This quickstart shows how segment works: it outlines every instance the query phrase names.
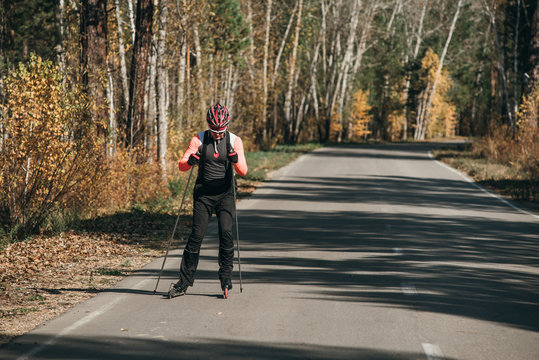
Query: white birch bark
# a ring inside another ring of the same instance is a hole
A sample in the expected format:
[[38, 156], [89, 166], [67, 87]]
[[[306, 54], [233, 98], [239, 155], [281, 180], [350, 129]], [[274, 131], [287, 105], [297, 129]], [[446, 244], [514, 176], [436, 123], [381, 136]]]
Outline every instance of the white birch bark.
[[254, 76], [255, 58], [254, 54], [255, 50], [252, 21], [253, 17], [252, 11], [251, 0], [247, 0], [247, 22], [249, 30], [249, 40], [250, 40], [248, 56], [249, 59], [248, 64], [248, 70], [251, 81], [254, 82]]
[[226, 71], [226, 76], [224, 80], [224, 95], [223, 95], [226, 106], [230, 108], [231, 106], [230, 104], [231, 100], [233, 72], [233, 67], [231, 62], [229, 62], [228, 67]]
[[326, 44], [327, 24], [327, 7], [325, 1], [326, 0], [321, 0], [322, 20], [321, 28], [322, 48], [322, 70], [324, 75], [324, 79], [325, 79], [325, 75], [327, 72], [326, 64], [327, 54]]
[[128, 6], [128, 10], [130, 22], [130, 26], [132, 37], [132, 44], [134, 44], [135, 40], [136, 31], [135, 24], [135, 15], [134, 11], [133, 2], [136, 0], [127, 0]]
[[185, 87], [186, 65], [186, 39], [185, 32], [182, 32], [182, 40], [181, 44], [178, 71], [177, 97], [176, 101], [178, 110], [177, 111], [179, 121], [178, 122], [178, 130], [181, 130], [182, 126], [182, 120], [185, 115], [185, 93], [184, 89]]
[[392, 30], [392, 25], [397, 13], [401, 11], [402, 4], [402, 0], [395, 0], [395, 3], [390, 20], [387, 25], [386, 28], [386, 36], [389, 36], [390, 32], [391, 28]]
[[[235, 111], [235, 95], [237, 91], [238, 82], [239, 82], [237, 69], [233, 66], [231, 64], [231, 70], [232, 74], [231, 81], [231, 89], [229, 101], [230, 110], [233, 114]], [[251, 124], [253, 124], [252, 121]]]
[[519, 56], [518, 49], [519, 38], [520, 16], [520, 0], [517, 0], [517, 17], [515, 27], [514, 53], [513, 66], [513, 115], [516, 121], [517, 117], [519, 101], [518, 96], [517, 78], [518, 74], [518, 54]]
[[122, 87], [124, 105], [123, 103], [123, 109], [127, 109], [129, 105], [129, 88], [127, 72], [126, 58], [125, 54], [124, 37], [120, 8], [120, 0], [115, 0], [116, 15], [118, 31], [119, 58], [120, 62], [120, 75]]
[[200, 109], [205, 108], [203, 101], [204, 88], [204, 84], [202, 80], [203, 76], [202, 75], [202, 50], [200, 41], [199, 28], [198, 29], [199, 24], [195, 22], [193, 25], [193, 34], [195, 47], [196, 57], [196, 65], [197, 71], [196, 82], [198, 87], [198, 91], [199, 97], [198, 99], [199, 103], [198, 105]]
[[[348, 75], [352, 61], [352, 57], [357, 34], [357, 29], [359, 20], [359, 16], [361, 4], [361, 0], [355, 0], [353, 6], [351, 13], [350, 33], [347, 40], [346, 49], [337, 81], [337, 85], [331, 105], [333, 109], [338, 97], [338, 102], [337, 113], [341, 115], [343, 114], [344, 99], [346, 95]], [[338, 137], [337, 141], [342, 142], [342, 131]], [[341, 117], [341, 121], [343, 121], [342, 116]]]
[[153, 164], [154, 137], [156, 133], [156, 117], [157, 113], [156, 100], [156, 93], [157, 59], [156, 44], [157, 40], [155, 32], [152, 36], [152, 42], [149, 59], [148, 68], [149, 66], [148, 77], [146, 83], [146, 91], [145, 110], [147, 122], [145, 138], [145, 148], [148, 149], [148, 163]]
[[272, 78], [271, 87], [273, 88], [275, 84], [275, 82], [278, 76], [278, 72], [280, 65], [280, 59], [281, 59], [284, 48], [285, 47], [287, 38], [293, 22], [294, 16], [296, 13], [298, 3], [296, 2], [294, 9], [291, 15], [280, 45], [275, 61], [274, 69]]
[[278, 120], [277, 117], [277, 98], [278, 94], [275, 90], [275, 83], [278, 77], [278, 72], [280, 65], [280, 61], [286, 42], [287, 38], [293, 22], [294, 16], [296, 12], [298, 4], [296, 1], [294, 9], [291, 15], [280, 46], [275, 61], [272, 79], [271, 83], [271, 87], [274, 92], [274, 98], [273, 105], [274, 109], [273, 120], [273, 133], [276, 133]]
[[109, 111], [109, 131], [108, 148], [107, 155], [110, 157], [114, 157], [116, 150], [117, 126], [114, 102], [114, 83], [111, 69], [107, 60], [107, 65], [108, 85], [106, 89], [108, 99]]
[[[318, 63], [320, 47], [325, 41], [324, 37], [320, 36], [318, 40], [318, 43], [315, 49], [314, 54], [313, 60], [310, 73], [311, 75], [310, 97], [312, 98], [313, 104], [313, 108], [315, 115], [316, 124], [320, 124], [319, 104], [317, 86], [318, 79], [317, 76]], [[296, 128], [299, 128], [299, 123]], [[324, 62], [324, 59], [321, 60]]]
[[367, 39], [370, 32], [371, 27], [374, 16], [374, 6], [372, 6], [367, 19], [363, 28], [361, 34], [354, 58], [354, 65], [352, 73], [355, 74], [358, 72], [362, 62], [363, 56], [367, 48]]
[[65, 26], [64, 22], [65, 12], [65, 0], [59, 0], [55, 9], [57, 39], [56, 49], [58, 62], [59, 71], [62, 77], [62, 85], [65, 86], [66, 76], [66, 59], [64, 42], [65, 36]]
[[459, 0], [457, 5], [457, 9], [453, 18], [449, 33], [445, 43], [444, 48], [441, 55], [436, 73], [433, 82], [432, 89], [427, 94], [428, 99], [426, 107], [424, 110], [424, 115], [419, 128], [419, 133], [415, 140], [423, 140], [425, 137], [427, 127], [429, 118], [429, 113], [431, 105], [437, 89], [438, 80], [442, 70], [445, 58], [459, 15], [463, 0]]
[[267, 0], [266, 10], [264, 50], [263, 67], [263, 74], [262, 78], [263, 84], [263, 101], [262, 108], [263, 132], [262, 136], [264, 144], [267, 144], [268, 137], [267, 130], [267, 121], [268, 123], [267, 114], [268, 88], [268, 68], [269, 46], [269, 39], [271, 24], [272, 0]]
[[161, 169], [162, 178], [165, 179], [167, 171], [167, 134], [168, 130], [167, 115], [167, 72], [165, 55], [166, 57], [166, 45], [168, 6], [168, 0], [159, 0], [159, 15], [158, 24], [159, 28], [158, 32], [157, 61], [157, 143], [157, 154]]
[[289, 67], [288, 88], [285, 96], [284, 109], [285, 122], [287, 126], [291, 123], [291, 115], [292, 99], [293, 85], [295, 81], [295, 76], [297, 56], [297, 51], [299, 43], [299, 34], [301, 26], [302, 12], [303, 4], [303, 0], [299, 0], [299, 5], [298, 14], [295, 31], [295, 34], [292, 51]]

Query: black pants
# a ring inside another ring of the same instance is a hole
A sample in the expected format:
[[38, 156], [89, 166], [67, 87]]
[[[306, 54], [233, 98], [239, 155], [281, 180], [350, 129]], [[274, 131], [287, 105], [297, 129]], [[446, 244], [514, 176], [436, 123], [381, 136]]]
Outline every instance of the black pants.
[[200, 249], [209, 221], [214, 210], [217, 216], [219, 229], [219, 252], [218, 259], [220, 280], [230, 279], [232, 274], [234, 253], [234, 247], [232, 231], [233, 217], [233, 213], [235, 209], [234, 195], [231, 188], [223, 192], [209, 191], [203, 187], [195, 188], [194, 194], [193, 217], [193, 227], [184, 250], [183, 256], [180, 268], [180, 282], [186, 285], [193, 286], [195, 274], [198, 265]]

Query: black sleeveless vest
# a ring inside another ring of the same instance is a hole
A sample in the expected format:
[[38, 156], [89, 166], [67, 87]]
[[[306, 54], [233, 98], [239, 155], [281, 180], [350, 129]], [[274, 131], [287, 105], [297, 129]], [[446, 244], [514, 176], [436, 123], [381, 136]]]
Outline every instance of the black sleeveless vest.
[[230, 136], [227, 130], [225, 137], [218, 141], [214, 140], [208, 130], [203, 133], [202, 145], [198, 148], [201, 155], [199, 165], [196, 183], [209, 190], [213, 190], [217, 192], [223, 192], [231, 189], [233, 173], [233, 167], [227, 156], [231, 148], [230, 141]]

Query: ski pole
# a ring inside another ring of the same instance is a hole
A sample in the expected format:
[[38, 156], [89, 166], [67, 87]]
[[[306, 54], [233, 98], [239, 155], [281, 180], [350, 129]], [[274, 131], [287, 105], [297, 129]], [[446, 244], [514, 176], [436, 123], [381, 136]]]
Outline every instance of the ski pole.
[[193, 166], [190, 171], [186, 186], [183, 194], [178, 213], [173, 230], [173, 231], [169, 239], [164, 259], [162, 264], [157, 282], [155, 288], [153, 292], [155, 294], [161, 278], [163, 270], [169, 251], [170, 245], [175, 234], [183, 206], [183, 205], [187, 191], [191, 178], [193, 172], [194, 166]]
[[233, 187], [234, 201], [235, 215], [236, 235], [237, 242], [238, 262], [239, 277], [240, 283], [240, 293], [242, 293], [242, 284], [241, 263], [240, 248], [239, 231], [236, 202], [236, 186], [235, 177], [233, 174]]

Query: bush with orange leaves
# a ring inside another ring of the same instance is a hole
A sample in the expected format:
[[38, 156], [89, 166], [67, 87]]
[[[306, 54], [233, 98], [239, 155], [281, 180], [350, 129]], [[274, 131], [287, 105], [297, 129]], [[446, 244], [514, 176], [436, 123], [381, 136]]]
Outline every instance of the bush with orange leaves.
[[3, 97], [0, 107], [0, 231], [10, 239], [22, 238], [36, 231], [55, 213], [82, 209], [89, 206], [95, 190], [96, 180], [100, 173], [103, 148], [95, 133], [96, 125], [90, 123], [86, 115], [89, 103], [81, 90], [67, 90], [62, 84], [60, 73], [55, 65], [36, 56], [32, 55], [27, 65], [22, 63], [4, 79]]
[[480, 157], [489, 159], [495, 162], [507, 165], [520, 174], [520, 179], [523, 183], [524, 189], [519, 190], [519, 198], [535, 201], [539, 200], [539, 127], [538, 120], [539, 98], [539, 83], [523, 100], [520, 106], [517, 116], [517, 124], [514, 133], [509, 125], [492, 125], [489, 135], [475, 141], [473, 148], [474, 153]]
[[518, 130], [517, 139], [520, 150], [523, 167], [529, 174], [531, 179], [536, 182], [539, 182], [539, 84], [536, 84], [532, 91], [525, 97], [519, 109], [517, 125], [518, 125]]
[[162, 173], [158, 162], [139, 161], [144, 157], [144, 152], [139, 150], [130, 150], [123, 148], [118, 148], [113, 158], [107, 159], [106, 166], [106, 170], [102, 179], [101, 178], [100, 192], [96, 195], [96, 199], [102, 212], [116, 211], [120, 209], [127, 209], [134, 206], [142, 206], [146, 208], [152, 208], [151, 204], [152, 202], [160, 206], [167, 205], [165, 200], [170, 196], [170, 192], [167, 186], [169, 179], [162, 178]]

